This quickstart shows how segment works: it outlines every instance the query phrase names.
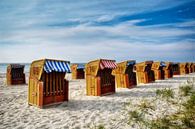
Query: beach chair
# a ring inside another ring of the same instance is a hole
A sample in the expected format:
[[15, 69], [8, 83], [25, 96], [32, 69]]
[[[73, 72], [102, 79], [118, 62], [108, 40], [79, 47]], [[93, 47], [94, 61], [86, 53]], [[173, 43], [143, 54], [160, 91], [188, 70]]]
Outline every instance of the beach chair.
[[152, 65], [153, 61], [144, 61], [146, 62], [142, 62], [135, 65], [136, 75], [137, 84], [144, 83], [149, 83], [155, 81], [154, 75], [154, 71], [151, 70]]
[[172, 69], [173, 75], [180, 75], [180, 72], [179, 63], [172, 63]]
[[161, 80], [165, 78], [165, 71], [162, 69], [166, 66], [165, 62], [159, 62], [161, 61], [157, 62], [153, 62], [152, 65], [151, 69], [154, 71], [154, 76], [155, 80]]
[[173, 76], [172, 63], [173, 62], [165, 62], [165, 67], [163, 68], [165, 77], [165, 79], [172, 78]]
[[24, 67], [26, 66], [19, 64], [9, 64], [7, 67], [6, 80], [7, 78], [7, 85], [13, 85], [24, 84], [26, 83], [25, 80]]
[[188, 64], [189, 63], [184, 62], [182, 64], [181, 62], [179, 66], [180, 68], [180, 73], [181, 75], [188, 74], [189, 73]]
[[136, 74], [133, 70], [134, 66], [136, 62], [135, 60], [127, 60], [129, 61], [125, 61], [123, 62], [117, 63], [117, 68], [112, 71], [112, 73], [115, 77], [115, 81], [117, 86], [117, 88], [131, 88], [135, 86], [136, 86]]
[[85, 65], [83, 64], [73, 64], [71, 65], [72, 79], [84, 79], [85, 77], [85, 71], [84, 73]]
[[115, 69], [117, 67], [115, 62], [114, 60], [100, 59], [99, 60], [95, 60], [90, 62], [86, 64], [85, 68], [86, 72], [86, 90], [87, 95], [95, 96], [99, 96], [108, 94], [115, 93], [115, 77], [111, 74], [113, 69]]
[[49, 59], [44, 59], [40, 60], [37, 60], [32, 62], [30, 69], [29, 83], [28, 94], [28, 104], [30, 105], [34, 105], [41, 108], [48, 105], [62, 103], [60, 102], [68, 101], [68, 87], [69, 83], [65, 78], [66, 73], [69, 73], [70, 71], [70, 63], [69, 61], [65, 61]]

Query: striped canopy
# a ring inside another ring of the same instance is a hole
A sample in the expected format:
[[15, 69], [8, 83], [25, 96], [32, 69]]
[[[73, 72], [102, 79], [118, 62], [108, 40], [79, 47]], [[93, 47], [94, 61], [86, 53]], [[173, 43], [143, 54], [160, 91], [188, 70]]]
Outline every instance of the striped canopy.
[[71, 72], [70, 68], [70, 64], [67, 62], [62, 61], [50, 60], [46, 60], [44, 66], [44, 71], [47, 73], [51, 73], [52, 71], [59, 72], [65, 72], [70, 73]]
[[100, 69], [109, 68], [109, 69], [113, 69], [117, 67], [117, 65], [114, 61], [110, 60], [101, 60], [100, 65]]

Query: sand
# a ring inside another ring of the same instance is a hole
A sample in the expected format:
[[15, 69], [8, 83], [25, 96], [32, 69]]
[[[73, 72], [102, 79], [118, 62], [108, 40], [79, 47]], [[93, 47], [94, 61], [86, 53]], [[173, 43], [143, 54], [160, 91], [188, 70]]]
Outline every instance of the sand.
[[[153, 83], [143, 85], [139, 85], [135, 88], [131, 89], [117, 89], [115, 94], [99, 97], [90, 96], [86, 96], [85, 80], [70, 80], [69, 89], [69, 102], [65, 102], [59, 105], [51, 106], [45, 109], [40, 109], [36, 107], [28, 105], [27, 100], [28, 89], [27, 85], [10, 86], [6, 86], [5, 81], [5, 74], [0, 74], [0, 129], [14, 129], [12, 128], [20, 129], [24, 128], [31, 129], [39, 128], [43, 129], [48, 128], [53, 128], [57, 129], [66, 128], [74, 129], [87, 128], [95, 128], [100, 125], [102, 125], [107, 129], [113, 129], [117, 128], [121, 129], [142, 128], [141, 126], [137, 125], [132, 125], [127, 124], [128, 118], [128, 110], [133, 110], [135, 106], [144, 100], [146, 100], [153, 104], [156, 108], [156, 111], [151, 111], [151, 115], [147, 117], [151, 119], [168, 114], [174, 113], [178, 110], [177, 106], [170, 106], [169, 104], [162, 101], [161, 100], [153, 102], [156, 96], [155, 92], [157, 89], [170, 88], [177, 92], [179, 86], [187, 83], [187, 80], [195, 80], [195, 73], [186, 75], [176, 76], [174, 78], [163, 80], [159, 80]], [[130, 102], [132, 104], [131, 108], [125, 109], [126, 104]], [[69, 79], [72, 77], [68, 74], [67, 78]], [[28, 80], [28, 73], [27, 78]]]

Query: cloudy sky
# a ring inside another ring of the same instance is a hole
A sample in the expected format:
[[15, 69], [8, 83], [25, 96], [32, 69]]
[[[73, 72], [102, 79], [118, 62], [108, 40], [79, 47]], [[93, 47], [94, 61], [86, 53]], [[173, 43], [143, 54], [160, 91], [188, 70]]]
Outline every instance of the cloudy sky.
[[58, 59], [69, 60], [72, 62], [87, 62], [87, 61], [99, 58], [107, 58], [119, 61], [130, 59], [134, 59], [138, 61], [149, 60], [180, 61], [195, 61], [195, 0], [0, 0], [0, 62], [32, 62], [32, 60], [43, 58], [54, 58]]

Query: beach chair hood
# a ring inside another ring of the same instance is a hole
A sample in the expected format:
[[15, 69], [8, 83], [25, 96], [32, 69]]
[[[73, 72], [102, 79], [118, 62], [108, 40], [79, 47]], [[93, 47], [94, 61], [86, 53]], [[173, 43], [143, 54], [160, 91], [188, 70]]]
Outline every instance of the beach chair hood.
[[155, 61], [152, 65], [152, 68], [150, 69], [155, 70], [159, 70], [161, 66], [162, 67], [166, 67], [168, 65], [164, 62], [160, 61], [156, 62]]
[[134, 60], [127, 60], [129, 61], [125, 61], [118, 63], [117, 64], [117, 68], [112, 71], [112, 73], [113, 75], [118, 74], [124, 74], [128, 66], [133, 65], [135, 65], [136, 61]]
[[10, 67], [13, 68], [24, 68], [24, 65], [18, 64], [10, 64]]
[[115, 60], [108, 60], [104, 59], [100, 59], [98, 60], [92, 61], [86, 64], [86, 74], [89, 75], [97, 76], [98, 70], [102, 69], [100, 70], [102, 70], [106, 68], [111, 69], [115, 69], [117, 66], [115, 62]]
[[47, 73], [51, 73], [52, 71], [57, 72], [63, 72], [70, 73], [71, 72], [69, 63], [67, 62], [62, 61], [50, 60], [45, 60], [44, 67], [44, 71]]
[[100, 60], [100, 69], [105, 69], [106, 68], [111, 69], [115, 69], [117, 66], [115, 62], [116, 61], [110, 60]]
[[165, 69], [167, 69], [167, 70], [171, 68], [172, 68], [172, 64], [174, 63], [171, 62], [165, 62]]
[[39, 81], [41, 78], [41, 76], [44, 70], [47, 73], [55, 72], [59, 72], [70, 73], [71, 72], [70, 67], [70, 62], [68, 61], [55, 60], [49, 59], [42, 59], [44, 60], [39, 60], [32, 62], [30, 72], [31, 76], [37, 78]]
[[10, 68], [10, 72], [14, 69], [23, 69], [24, 72], [24, 67], [26, 66], [19, 64], [9, 64], [8, 67], [9, 70]]
[[144, 72], [147, 65], [152, 65], [153, 61], [144, 61], [146, 62], [142, 62], [135, 65], [136, 67], [136, 71], [139, 72]]

